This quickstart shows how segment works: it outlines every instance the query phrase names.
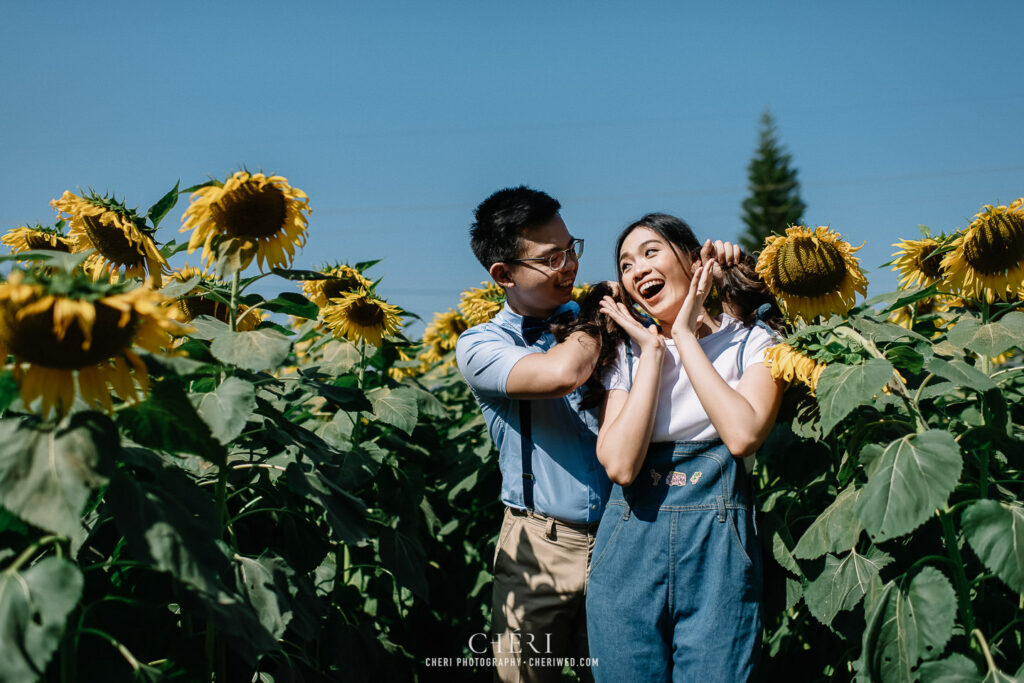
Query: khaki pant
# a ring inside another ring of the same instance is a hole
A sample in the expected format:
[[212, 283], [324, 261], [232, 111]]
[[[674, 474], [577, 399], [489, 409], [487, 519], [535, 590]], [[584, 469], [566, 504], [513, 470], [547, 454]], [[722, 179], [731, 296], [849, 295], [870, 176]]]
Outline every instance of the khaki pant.
[[583, 681], [593, 681], [587, 662], [588, 654], [585, 607], [587, 576], [597, 525], [566, 524], [549, 518], [507, 508], [495, 552], [493, 594], [493, 649], [496, 662], [495, 680], [505, 683], [523, 683], [560, 681], [563, 665], [568, 663]]

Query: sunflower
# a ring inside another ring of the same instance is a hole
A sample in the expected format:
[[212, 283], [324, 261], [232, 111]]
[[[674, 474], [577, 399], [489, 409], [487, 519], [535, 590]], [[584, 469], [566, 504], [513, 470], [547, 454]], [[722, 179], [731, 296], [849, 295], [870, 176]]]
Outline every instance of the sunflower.
[[435, 313], [431, 323], [424, 332], [424, 341], [430, 336], [432, 343], [438, 344], [438, 350], [445, 352], [454, 350], [458, 337], [469, 328], [468, 322], [459, 312], [449, 308], [445, 313]]
[[219, 254], [236, 251], [241, 257], [239, 270], [246, 268], [255, 256], [261, 271], [267, 266], [288, 268], [294, 260], [295, 248], [305, 245], [310, 210], [307, 194], [290, 186], [285, 178], [239, 171], [222, 183], [200, 188], [191, 195], [191, 204], [183, 215], [181, 232], [192, 230], [188, 246], [188, 254], [202, 246], [204, 261], [208, 267], [217, 261]]
[[912, 325], [914, 321], [924, 316], [934, 315], [933, 323], [937, 335], [939, 329], [944, 327], [948, 324], [949, 320], [941, 315], [947, 313], [953, 308], [967, 308], [967, 304], [962, 298], [946, 295], [939, 295], [923, 298], [913, 303], [894, 310], [888, 316], [889, 321], [907, 329], [913, 329]]
[[[225, 283], [218, 281], [196, 268], [187, 265], [172, 274], [172, 278], [179, 282], [187, 282], [198, 275], [205, 286], [196, 286], [186, 294], [177, 298], [176, 305], [186, 323], [201, 315], [207, 315], [226, 323], [230, 322], [229, 309], [228, 305], [214, 299], [210, 295], [211, 291], [219, 286], [224, 287]], [[236, 322], [236, 331], [252, 331], [263, 318], [260, 309], [247, 309], [239, 307]]]
[[917, 240], [903, 240], [893, 245], [900, 249], [893, 254], [893, 271], [899, 271], [899, 287], [904, 288], [926, 287], [942, 279], [942, 272], [941, 265], [943, 254], [934, 252], [943, 246], [941, 241], [928, 237]]
[[146, 226], [144, 219], [113, 198], [101, 197], [92, 192], [82, 198], [66, 190], [60, 198], [50, 202], [60, 217], [68, 220], [71, 228], [68, 236], [74, 252], [96, 249], [83, 263], [83, 269], [96, 280], [105, 277], [112, 282], [117, 280], [123, 266], [125, 278], [135, 277], [144, 278], [148, 275], [151, 286], [158, 287], [162, 284], [161, 273], [168, 264], [158, 250], [152, 236], [153, 230]]
[[324, 321], [335, 336], [354, 342], [361, 339], [375, 346], [380, 346], [384, 336], [396, 333], [403, 325], [399, 315], [400, 309], [378, 298], [366, 289], [355, 292], [344, 293], [337, 297], [329, 300], [329, 304], [322, 309]]
[[[37, 225], [33, 227], [22, 226], [13, 229], [0, 238], [0, 242], [11, 247], [12, 253], [19, 253], [32, 250], [45, 250], [70, 253], [72, 244], [60, 228], [48, 228]], [[64, 222], [59, 222], [57, 226], [62, 226]]]
[[946, 254], [941, 263], [947, 284], [965, 297], [979, 299], [983, 297], [990, 303], [997, 299], [1008, 300], [1024, 287], [1024, 198], [1018, 198], [1008, 206], [986, 206], [974, 216], [968, 228], [958, 233], [952, 241], [953, 250]]
[[413, 358], [400, 347], [396, 347], [398, 361], [403, 365], [392, 365], [387, 371], [388, 375], [394, 380], [399, 381], [408, 377], [414, 377], [419, 374], [419, 367], [411, 364]]
[[756, 271], [765, 280], [773, 294], [781, 300], [790, 319], [794, 320], [799, 316], [809, 321], [818, 315], [845, 314], [855, 304], [855, 293], [866, 295], [867, 282], [858, 265], [859, 259], [851, 255], [861, 247], [853, 248], [837, 233], [822, 225], [812, 230], [803, 226], [792, 226], [786, 230], [786, 236], [770, 235], [756, 265]]
[[[421, 344], [423, 349], [417, 358], [420, 362], [419, 372], [423, 373], [442, 362], [448, 357], [455, 348], [459, 335], [469, 328], [469, 323], [461, 314], [450, 307], [445, 313], [435, 313], [432, 322], [425, 328]], [[442, 370], [447, 371], [454, 368], [457, 363], [453, 357], [442, 365]]]
[[459, 305], [459, 309], [469, 326], [474, 326], [488, 321], [498, 313], [504, 304], [506, 297], [504, 290], [493, 282], [481, 282], [481, 287], [468, 290], [462, 293]]
[[113, 411], [111, 392], [129, 403], [136, 401], [148, 391], [148, 375], [144, 364], [132, 349], [133, 344], [158, 354], [172, 346], [171, 334], [186, 331], [173, 318], [173, 312], [160, 294], [146, 287], [125, 291], [123, 286], [77, 284], [59, 293], [45, 274], [37, 273], [30, 276], [15, 270], [5, 283], [0, 284], [0, 355], [13, 354], [22, 400], [27, 408], [41, 398], [40, 413], [45, 419], [55, 408], [59, 418], [70, 410], [77, 394], [89, 405]]
[[827, 366], [807, 356], [800, 351], [785, 343], [781, 343], [767, 349], [765, 353], [765, 364], [769, 366], [773, 378], [781, 378], [788, 382], [796, 379], [804, 384], [815, 394], [818, 381]]
[[342, 294], [364, 289], [369, 289], [373, 283], [358, 270], [343, 263], [333, 267], [325, 267], [319, 271], [323, 274], [331, 277], [327, 279], [307, 280], [301, 282], [301, 286], [307, 297], [320, 308], [329, 305], [329, 299], [338, 297]]
[[571, 294], [571, 299], [579, 304], [582, 304], [582, 302], [590, 292], [591, 286], [587, 283], [581, 284], [583, 285], [573, 287]]

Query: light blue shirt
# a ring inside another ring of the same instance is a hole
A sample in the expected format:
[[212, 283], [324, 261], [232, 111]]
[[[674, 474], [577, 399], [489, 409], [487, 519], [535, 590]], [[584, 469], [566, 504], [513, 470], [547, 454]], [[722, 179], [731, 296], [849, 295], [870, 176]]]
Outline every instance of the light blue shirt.
[[[578, 409], [584, 392], [581, 387], [563, 398], [530, 400], [531, 428], [533, 443], [534, 507], [536, 511], [566, 522], [583, 523], [599, 521], [610, 491], [610, 481], [596, 457], [597, 411]], [[458, 339], [456, 353], [458, 365], [480, 406], [491, 437], [499, 452], [499, 465], [502, 476], [501, 498], [506, 505], [523, 509], [522, 447], [519, 428], [519, 399], [510, 398], [506, 392], [506, 384], [513, 366], [526, 355], [544, 352], [556, 344], [553, 333], [545, 331], [534, 345], [527, 345], [522, 334], [523, 318], [506, 305], [491, 321], [468, 329]], [[570, 302], [557, 309], [556, 314], [569, 310], [578, 312], [577, 304]]]

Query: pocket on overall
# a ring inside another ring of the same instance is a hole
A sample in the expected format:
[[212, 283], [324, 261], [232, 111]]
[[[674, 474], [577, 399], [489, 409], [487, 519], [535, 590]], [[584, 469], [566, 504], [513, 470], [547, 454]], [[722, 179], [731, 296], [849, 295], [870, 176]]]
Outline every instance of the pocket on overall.
[[730, 529], [730, 534], [748, 568], [754, 568], [757, 563], [754, 558], [758, 553], [756, 534], [754, 530], [751, 511], [744, 509], [733, 509], [728, 510], [728, 522]]
[[614, 549], [614, 541], [625, 521], [623, 513], [627, 510], [626, 506], [616, 501], [610, 501], [607, 505], [599, 525], [595, 538], [592, 559], [589, 570], [590, 575], [600, 565], [602, 560]]

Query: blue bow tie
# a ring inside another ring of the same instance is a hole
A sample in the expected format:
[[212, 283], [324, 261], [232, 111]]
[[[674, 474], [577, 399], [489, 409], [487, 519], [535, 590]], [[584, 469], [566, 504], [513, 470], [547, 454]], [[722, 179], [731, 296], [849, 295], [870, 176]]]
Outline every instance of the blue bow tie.
[[572, 311], [564, 311], [543, 319], [530, 316], [523, 316], [522, 327], [522, 333], [524, 339], [528, 345], [534, 344], [541, 336], [544, 332], [549, 331], [552, 324], [559, 323], [566, 323], [571, 321], [576, 317]]

